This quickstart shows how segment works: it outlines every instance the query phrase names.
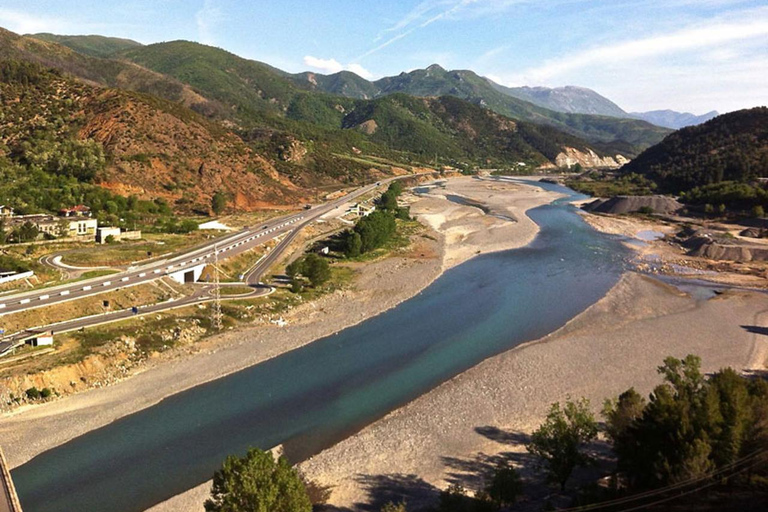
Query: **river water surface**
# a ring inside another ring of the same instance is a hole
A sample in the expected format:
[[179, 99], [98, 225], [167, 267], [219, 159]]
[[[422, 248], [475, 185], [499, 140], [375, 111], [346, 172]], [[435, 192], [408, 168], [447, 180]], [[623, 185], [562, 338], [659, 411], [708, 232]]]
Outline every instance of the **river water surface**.
[[[528, 212], [542, 230], [526, 248], [479, 256], [450, 270], [415, 297], [382, 314], [334, 335], [247, 369], [172, 396], [152, 406], [39, 455], [12, 472], [25, 512], [126, 512], [139, 511], [208, 480], [228, 454], [242, 454], [250, 447], [269, 448], [282, 443], [294, 463], [336, 442], [486, 358], [552, 332], [604, 295], [623, 272], [627, 251], [616, 238], [600, 234], [585, 224], [564, 199]], [[539, 184], [546, 189], [569, 193], [570, 199], [583, 197], [557, 185]]]

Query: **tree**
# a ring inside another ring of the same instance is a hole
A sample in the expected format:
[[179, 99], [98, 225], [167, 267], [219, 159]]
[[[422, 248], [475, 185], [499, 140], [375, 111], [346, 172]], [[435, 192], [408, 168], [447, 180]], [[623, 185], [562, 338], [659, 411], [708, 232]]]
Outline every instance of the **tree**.
[[754, 217], [761, 218], [765, 216], [765, 212], [763, 206], [759, 205], [755, 205], [752, 209], [752, 214]]
[[488, 496], [498, 508], [513, 505], [522, 492], [522, 482], [515, 468], [508, 464], [501, 464], [495, 471], [485, 490]]
[[396, 503], [392, 502], [388, 502], [381, 508], [381, 512], [407, 512], [407, 510], [404, 502]]
[[276, 461], [272, 454], [258, 449], [250, 449], [244, 457], [229, 456], [225, 461], [222, 468], [214, 474], [211, 496], [205, 503], [205, 511], [210, 512], [309, 512], [313, 509], [300, 475], [282, 456]]
[[330, 266], [326, 260], [313, 252], [304, 257], [302, 268], [302, 274], [305, 275], [313, 287], [321, 285], [329, 280], [331, 276]]
[[213, 195], [211, 203], [211, 207], [215, 215], [219, 215], [223, 213], [226, 208], [227, 204], [227, 197], [222, 191], [218, 191]]
[[344, 251], [347, 258], [354, 258], [360, 256], [362, 247], [362, 240], [360, 234], [354, 231], [349, 231], [345, 239], [345, 247]]
[[553, 403], [544, 423], [532, 434], [532, 438], [526, 449], [546, 461], [550, 477], [555, 482], [564, 490], [566, 482], [575, 468], [589, 463], [591, 459], [584, 451], [583, 446], [597, 436], [598, 428], [597, 423], [589, 408], [589, 402], [586, 398], [575, 402], [568, 400], [562, 409], [559, 403]]
[[645, 405], [645, 399], [631, 387], [630, 389], [619, 395], [618, 400], [610, 400], [606, 399], [603, 410], [603, 415], [606, 419], [606, 431], [609, 438], [616, 444], [621, 443], [624, 435], [629, 427], [642, 415]]

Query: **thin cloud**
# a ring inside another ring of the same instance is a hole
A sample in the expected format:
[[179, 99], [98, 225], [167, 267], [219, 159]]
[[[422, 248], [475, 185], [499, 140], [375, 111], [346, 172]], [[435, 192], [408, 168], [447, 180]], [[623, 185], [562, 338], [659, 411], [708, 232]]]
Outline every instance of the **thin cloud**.
[[59, 33], [67, 31], [68, 23], [64, 20], [53, 18], [49, 18], [32, 15], [26, 13], [4, 8], [0, 8], [0, 25], [14, 32], [21, 34], [25, 34], [45, 32], [55, 32]]
[[210, 45], [214, 44], [213, 30], [223, 19], [223, 15], [221, 9], [215, 5], [214, 0], [205, 0], [202, 8], [195, 13], [195, 20], [198, 31], [199, 42]]
[[[356, 60], [361, 60], [379, 51], [404, 38], [411, 34], [415, 31], [426, 27], [438, 21], [449, 17], [468, 6], [480, 2], [489, 0], [461, 0], [457, 2], [425, 2], [416, 7], [412, 12], [407, 15], [393, 26], [385, 30], [385, 32], [390, 32], [403, 29], [410, 28], [390, 38], [359, 56]], [[430, 16], [426, 16], [438, 7], [451, 5], [450, 7]], [[375, 41], [381, 39], [378, 36]]]
[[619, 62], [634, 61], [639, 59], [713, 48], [727, 43], [757, 38], [768, 37], [768, 19], [747, 19], [740, 21], [712, 23], [696, 27], [683, 29], [671, 34], [659, 35], [633, 40], [611, 45], [596, 47], [548, 61], [544, 65], [530, 69], [522, 73], [518, 79], [546, 82], [555, 78], [580, 69]]
[[344, 65], [335, 59], [324, 59], [308, 55], [303, 59], [305, 65], [322, 72], [330, 74], [339, 72], [345, 70], [352, 72], [366, 79], [373, 78], [373, 74], [369, 71], [359, 64], [355, 63]]

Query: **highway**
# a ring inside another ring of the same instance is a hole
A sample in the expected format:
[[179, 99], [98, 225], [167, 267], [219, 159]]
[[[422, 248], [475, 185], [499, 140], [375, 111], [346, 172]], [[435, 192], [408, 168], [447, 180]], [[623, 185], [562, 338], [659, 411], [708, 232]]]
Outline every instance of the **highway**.
[[[211, 261], [216, 249], [220, 259], [231, 257], [251, 249], [283, 234], [305, 226], [319, 217], [348, 202], [375, 189], [378, 184], [363, 187], [340, 198], [314, 208], [269, 221], [257, 227], [248, 227], [236, 233], [217, 238], [167, 259], [151, 263], [122, 272], [92, 279], [5, 296], [0, 296], [0, 316], [11, 313], [51, 305], [141, 284], [155, 280], [173, 273], [189, 269]], [[266, 264], [250, 271], [248, 283], [257, 282], [260, 275], [270, 265]], [[281, 251], [272, 251], [265, 260], [271, 264]], [[379, 183], [383, 184], [398, 178], [390, 178]], [[296, 235], [286, 237], [291, 239]]]
[[[247, 228], [237, 233], [224, 236], [165, 260], [151, 263], [142, 267], [107, 276], [0, 298], [0, 315], [77, 299], [155, 280], [175, 272], [210, 262], [213, 258], [215, 249], [219, 251], [219, 258], [231, 257], [285, 234], [281, 241], [244, 274], [242, 282], [255, 288], [251, 294], [239, 295], [238, 298], [253, 298], [271, 293], [270, 287], [260, 286], [261, 277], [282, 255], [302, 229], [321, 216], [373, 190], [377, 187], [408, 176], [390, 178], [359, 189], [340, 198], [308, 210], [270, 221], [259, 229]], [[75, 319], [12, 334], [0, 339], [0, 356], [22, 344], [33, 332], [53, 331], [57, 333], [71, 331], [104, 324], [139, 316], [211, 301], [213, 285], [203, 285], [193, 294], [185, 298], [139, 307], [136, 312], [129, 309]], [[222, 283], [222, 289], [229, 285]]]

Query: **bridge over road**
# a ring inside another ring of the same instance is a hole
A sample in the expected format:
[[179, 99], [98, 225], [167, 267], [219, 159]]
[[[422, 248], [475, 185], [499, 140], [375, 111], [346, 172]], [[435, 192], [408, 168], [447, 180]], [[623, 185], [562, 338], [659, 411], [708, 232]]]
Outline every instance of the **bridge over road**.
[[0, 449], [0, 512], [22, 512], [21, 506], [12, 481], [9, 468], [8, 468], [2, 449]]

